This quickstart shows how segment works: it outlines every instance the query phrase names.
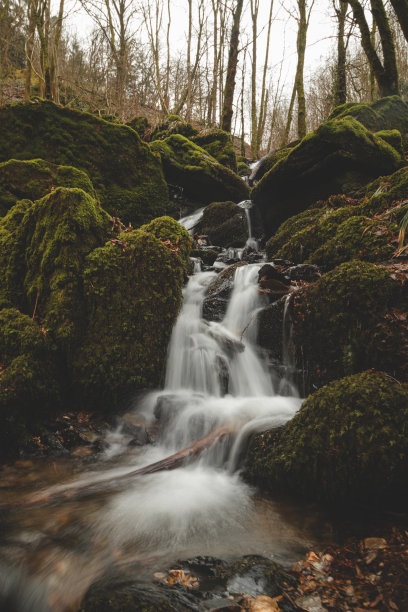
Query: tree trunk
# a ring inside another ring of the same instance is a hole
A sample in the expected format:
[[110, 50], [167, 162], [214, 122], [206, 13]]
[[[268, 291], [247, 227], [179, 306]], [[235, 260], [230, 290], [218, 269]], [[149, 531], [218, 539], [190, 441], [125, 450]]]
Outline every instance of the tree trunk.
[[297, 67], [295, 84], [298, 104], [298, 138], [303, 138], [306, 134], [306, 105], [304, 87], [304, 66], [306, 46], [306, 39], [308, 26], [308, 22], [306, 14], [306, 0], [298, 0], [299, 16], [299, 21], [297, 43], [298, 64]]
[[31, 88], [32, 66], [32, 57], [34, 46], [34, 41], [36, 25], [35, 14], [35, 0], [31, 0], [29, 7], [29, 16], [27, 36], [25, 47], [26, 61], [25, 81], [25, 85], [24, 98], [26, 101], [30, 99]]
[[240, 23], [243, 5], [243, 0], [237, 0], [236, 6], [233, 19], [233, 23], [230, 42], [228, 62], [226, 78], [224, 90], [224, 95], [221, 126], [223, 130], [230, 132], [231, 128], [233, 111], [233, 102], [235, 87], [235, 82], [238, 59], [238, 47], [239, 41]]
[[335, 86], [334, 103], [336, 107], [347, 102], [347, 90], [346, 67], [346, 55], [345, 32], [345, 25], [347, 10], [347, 4], [340, 2], [340, 8], [335, 7], [338, 23], [337, 48], [336, 82]]
[[408, 0], [390, 0], [396, 14], [405, 38], [408, 43]]

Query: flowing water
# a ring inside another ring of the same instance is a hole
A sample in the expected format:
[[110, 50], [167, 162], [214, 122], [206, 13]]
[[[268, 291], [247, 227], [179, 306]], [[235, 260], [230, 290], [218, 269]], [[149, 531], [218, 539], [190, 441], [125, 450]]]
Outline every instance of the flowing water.
[[[217, 276], [214, 272], [201, 272], [191, 277], [184, 291], [184, 302], [170, 341], [164, 389], [147, 395], [135, 403], [134, 411], [147, 427], [156, 431], [156, 443], [139, 448], [129, 445], [129, 438], [121, 429], [107, 434], [107, 451], [93, 463], [78, 462], [72, 475], [72, 463], [61, 461], [48, 464], [43, 461], [33, 466], [5, 474], [0, 482], [3, 491], [0, 542], [0, 592], [11, 593], [18, 603], [16, 609], [29, 612], [62, 611], [74, 608], [93, 581], [113, 568], [135, 565], [138, 575], [152, 575], [158, 568], [169, 567], [174, 560], [200, 554], [224, 556], [255, 553], [288, 562], [298, 557], [311, 542], [311, 531], [304, 526], [302, 513], [288, 520], [281, 505], [261, 497], [242, 480], [238, 467], [249, 435], [288, 422], [302, 403], [298, 397], [277, 394], [266, 362], [254, 343], [256, 312], [266, 304], [256, 288], [259, 265], [248, 265], [236, 269], [233, 291], [225, 317], [221, 323], [206, 322], [200, 314], [207, 285]], [[173, 470], [127, 477], [131, 472], [159, 461], [190, 446], [199, 450], [190, 454], [190, 460]], [[84, 493], [80, 502], [74, 493], [79, 490]], [[200, 440], [207, 437], [209, 442], [200, 446]]]

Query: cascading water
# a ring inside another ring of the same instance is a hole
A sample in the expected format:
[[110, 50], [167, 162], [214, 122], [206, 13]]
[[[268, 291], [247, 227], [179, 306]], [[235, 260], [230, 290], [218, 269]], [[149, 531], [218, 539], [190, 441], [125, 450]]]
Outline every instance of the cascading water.
[[[5, 573], [7, 580], [0, 588], [18, 593], [20, 609], [29, 612], [42, 612], [50, 609], [61, 612], [80, 598], [91, 582], [113, 565], [137, 563], [145, 559], [180, 558], [189, 554], [272, 554], [264, 542], [273, 537], [275, 555], [291, 546], [281, 527], [282, 521], [272, 507], [268, 505], [268, 516], [262, 514], [251, 489], [236, 471], [249, 434], [284, 424], [295, 414], [301, 403], [297, 397], [275, 395], [267, 365], [254, 343], [256, 311], [264, 305], [264, 297], [259, 294], [256, 281], [260, 264], [237, 267], [232, 295], [224, 320], [220, 323], [208, 322], [201, 317], [201, 309], [207, 286], [217, 275], [213, 272], [201, 272], [191, 277], [184, 291], [184, 302], [169, 345], [165, 385], [162, 391], [148, 394], [135, 408], [147, 425], [159, 422], [159, 430], [155, 444], [136, 449], [128, 446], [126, 436], [116, 433], [114, 458], [108, 452], [98, 469], [86, 470], [71, 482], [49, 488], [41, 493], [46, 497], [62, 491], [69, 492], [80, 487], [97, 486], [97, 492], [79, 507], [75, 502], [56, 505], [48, 515], [38, 508], [19, 517], [17, 512], [10, 518], [9, 539], [0, 550], [0, 563], [3, 556], [14, 570]], [[209, 436], [210, 442], [188, 462], [176, 469], [135, 477], [127, 482], [126, 489], [106, 495], [103, 484], [179, 452]], [[68, 524], [79, 542], [86, 538], [88, 548], [71, 549], [54, 535]], [[37, 556], [47, 545], [49, 562], [36, 565]], [[28, 573], [31, 564], [35, 568], [29, 580], [22, 580], [20, 566]], [[32, 542], [31, 558], [23, 555], [24, 542]], [[51, 561], [57, 569], [50, 571]]]
[[195, 212], [180, 219], [179, 222], [182, 225], [192, 234], [196, 225], [198, 224], [203, 215], [204, 207], [201, 208], [196, 210]]
[[253, 237], [252, 233], [252, 229], [251, 216], [250, 211], [253, 206], [253, 202], [250, 200], [244, 200], [237, 205], [245, 210], [246, 217], [248, 230], [248, 238], [246, 244], [247, 247], [251, 247], [255, 250], [258, 250], [258, 244], [257, 240]]

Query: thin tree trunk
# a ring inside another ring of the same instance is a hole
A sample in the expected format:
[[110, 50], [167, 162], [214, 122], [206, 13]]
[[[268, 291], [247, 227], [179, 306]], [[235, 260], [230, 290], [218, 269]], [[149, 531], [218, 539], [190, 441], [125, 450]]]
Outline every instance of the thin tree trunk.
[[35, 0], [31, 0], [29, 8], [29, 16], [27, 36], [25, 48], [26, 60], [25, 81], [25, 85], [24, 98], [26, 101], [30, 99], [31, 89], [32, 65], [32, 58], [34, 46], [34, 40], [36, 27], [35, 12]]
[[335, 87], [334, 103], [336, 107], [347, 102], [347, 89], [346, 66], [346, 54], [345, 31], [345, 26], [347, 11], [347, 4], [340, 2], [340, 8], [335, 7], [338, 23], [337, 48], [336, 84]]
[[257, 66], [257, 23], [259, 8], [259, 0], [250, 0], [250, 4], [252, 24], [252, 59], [251, 82], [251, 155], [253, 159], [256, 159], [258, 155], [257, 146], [258, 139], [257, 130], [258, 125], [257, 116], [256, 86]]
[[408, 0], [390, 0], [396, 14], [405, 38], [408, 43]]
[[265, 55], [262, 85], [261, 89], [260, 106], [259, 117], [257, 131], [257, 141], [256, 145], [258, 158], [260, 149], [266, 121], [267, 102], [269, 93], [266, 88], [266, 80], [269, 57], [270, 41], [270, 36], [274, 1], [270, 0], [270, 9], [268, 23], [267, 39]]

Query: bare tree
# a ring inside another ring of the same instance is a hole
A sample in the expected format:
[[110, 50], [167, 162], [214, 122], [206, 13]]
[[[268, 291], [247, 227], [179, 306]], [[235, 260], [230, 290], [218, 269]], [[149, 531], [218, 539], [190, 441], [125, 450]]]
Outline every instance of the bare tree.
[[224, 99], [223, 104], [221, 126], [223, 130], [230, 132], [231, 128], [233, 111], [233, 103], [235, 87], [235, 82], [238, 60], [238, 52], [240, 25], [243, 4], [243, 0], [237, 0], [233, 16], [233, 22], [230, 40], [228, 62], [225, 84], [224, 91]]

